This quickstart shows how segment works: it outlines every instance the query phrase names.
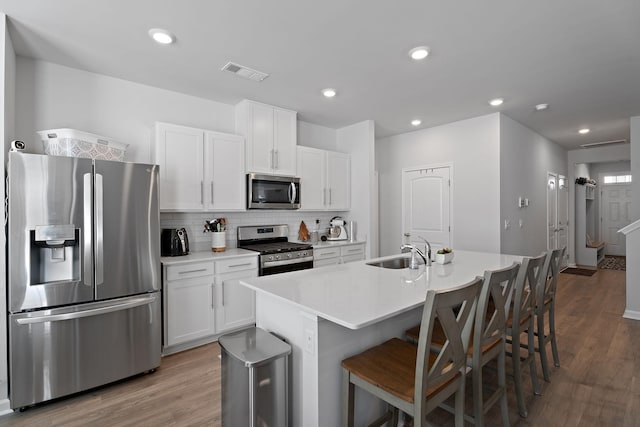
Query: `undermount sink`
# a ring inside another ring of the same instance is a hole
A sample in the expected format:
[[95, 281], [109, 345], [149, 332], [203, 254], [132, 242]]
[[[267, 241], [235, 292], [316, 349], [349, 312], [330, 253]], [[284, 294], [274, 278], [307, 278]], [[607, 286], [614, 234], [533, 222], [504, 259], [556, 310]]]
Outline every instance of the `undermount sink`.
[[382, 268], [395, 269], [401, 269], [408, 268], [410, 263], [410, 258], [406, 257], [397, 257], [399, 258], [394, 258], [376, 262], [366, 263], [369, 265]]

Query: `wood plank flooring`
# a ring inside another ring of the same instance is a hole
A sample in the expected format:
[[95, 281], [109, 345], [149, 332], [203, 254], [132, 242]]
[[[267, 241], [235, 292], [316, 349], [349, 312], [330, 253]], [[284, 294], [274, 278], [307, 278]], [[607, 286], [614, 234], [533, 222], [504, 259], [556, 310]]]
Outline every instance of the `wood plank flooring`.
[[[524, 380], [529, 416], [526, 420], [518, 416], [512, 381], [508, 381], [509, 393], [510, 424], [521, 426], [640, 426], [640, 322], [621, 318], [625, 304], [625, 272], [612, 270], [600, 270], [591, 277], [561, 274], [558, 287], [557, 315], [557, 330], [561, 368], [552, 367], [551, 383], [544, 383], [539, 365], [538, 372], [542, 386], [542, 396], [534, 397], [531, 392], [530, 380], [525, 372]], [[215, 343], [164, 358], [157, 373], [141, 376], [83, 394], [30, 409], [23, 413], [14, 413], [0, 418], [0, 426], [220, 426], [220, 377], [219, 346]], [[487, 426], [502, 425], [497, 404], [488, 414]], [[435, 421], [445, 425], [453, 425], [452, 417], [447, 414], [435, 413]], [[467, 402], [472, 401], [469, 392]]]

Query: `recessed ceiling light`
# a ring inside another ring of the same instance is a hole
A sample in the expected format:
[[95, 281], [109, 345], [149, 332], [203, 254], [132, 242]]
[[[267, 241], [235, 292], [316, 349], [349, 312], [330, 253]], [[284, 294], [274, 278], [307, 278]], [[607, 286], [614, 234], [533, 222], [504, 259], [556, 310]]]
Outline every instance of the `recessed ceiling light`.
[[332, 98], [336, 96], [337, 93], [335, 89], [331, 88], [327, 88], [322, 90], [322, 94], [326, 97], [328, 98]]
[[490, 105], [495, 107], [499, 106], [503, 104], [504, 100], [503, 98], [496, 98], [489, 101], [489, 103]]
[[536, 105], [535, 108], [538, 111], [543, 111], [547, 109], [548, 109], [549, 105], [545, 103], [541, 103]]
[[172, 44], [175, 40], [175, 36], [171, 33], [166, 30], [157, 28], [149, 29], [149, 34], [157, 43], [164, 44]]
[[578, 131], [581, 134], [588, 134], [590, 131], [590, 129], [588, 128], [583, 128]]
[[420, 60], [424, 59], [428, 56], [430, 52], [428, 47], [424, 46], [420, 46], [414, 48], [409, 51], [409, 55], [412, 59], [416, 60]]
[[415, 126], [419, 126], [421, 124], [421, 120], [417, 119], [415, 119], [411, 121], [411, 125]]

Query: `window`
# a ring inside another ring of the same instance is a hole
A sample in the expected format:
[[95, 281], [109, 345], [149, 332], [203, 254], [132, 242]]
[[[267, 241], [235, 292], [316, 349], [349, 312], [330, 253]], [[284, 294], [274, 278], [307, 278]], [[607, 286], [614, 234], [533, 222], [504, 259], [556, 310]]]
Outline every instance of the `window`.
[[632, 176], [630, 175], [607, 175], [609, 176], [604, 176], [604, 184], [620, 184], [631, 183], [632, 181]]

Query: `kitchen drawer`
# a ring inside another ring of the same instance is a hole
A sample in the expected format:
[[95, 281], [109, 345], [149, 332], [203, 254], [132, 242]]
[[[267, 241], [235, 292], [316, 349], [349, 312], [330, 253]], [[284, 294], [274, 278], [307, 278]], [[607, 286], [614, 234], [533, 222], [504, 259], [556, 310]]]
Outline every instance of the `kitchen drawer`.
[[343, 257], [348, 256], [359, 255], [363, 256], [364, 254], [364, 245], [360, 244], [356, 245], [346, 246], [341, 247], [341, 256]]
[[335, 257], [339, 257], [340, 255], [340, 250], [339, 246], [334, 248], [328, 248], [314, 249], [314, 261], [319, 260]]
[[166, 266], [166, 280], [178, 280], [182, 279], [206, 276], [214, 274], [214, 265], [212, 261], [206, 262], [199, 262], [186, 264]]
[[254, 256], [252, 257], [234, 258], [232, 259], [216, 261], [215, 264], [215, 271], [216, 275], [238, 271], [257, 269], [258, 267], [258, 256]]
[[364, 255], [363, 253], [359, 253], [361, 254], [347, 255], [342, 257], [341, 260], [342, 264], [346, 263], [364, 260]]
[[336, 265], [340, 263], [340, 258], [338, 257], [332, 257], [324, 259], [318, 259], [314, 257], [314, 268], [321, 267], [329, 265]]

